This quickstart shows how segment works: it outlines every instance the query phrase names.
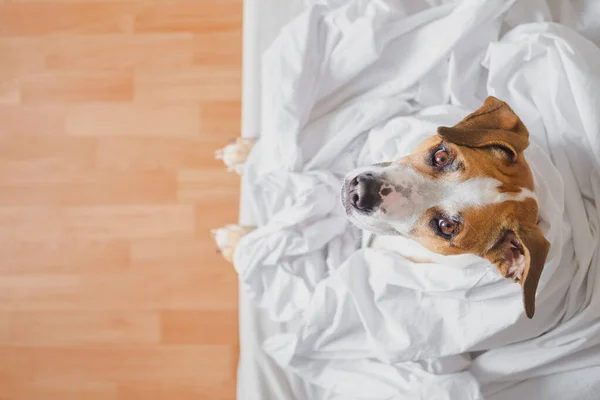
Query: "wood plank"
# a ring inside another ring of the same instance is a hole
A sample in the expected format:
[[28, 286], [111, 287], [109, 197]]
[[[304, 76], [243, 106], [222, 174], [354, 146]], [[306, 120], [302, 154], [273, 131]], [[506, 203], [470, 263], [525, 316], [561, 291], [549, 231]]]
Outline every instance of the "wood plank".
[[133, 99], [133, 83], [132, 72], [127, 70], [98, 70], [96, 71], [75, 71], [32, 74], [20, 79], [20, 98], [23, 103], [57, 103], [96, 102], [119, 102]]
[[243, 20], [239, 11], [242, 1], [238, 0], [215, 1], [210, 3], [202, 1], [189, 1], [180, 1], [177, 7], [173, 7], [170, 2], [154, 2], [147, 5], [136, 14], [134, 20], [134, 28], [136, 32], [216, 32], [234, 30], [239, 30]]
[[[31, 368], [31, 374], [41, 381], [68, 382], [75, 385], [88, 381], [133, 383], [158, 381], [173, 385], [195, 384], [200, 377], [207, 382], [212, 382], [216, 385], [230, 380], [231, 355], [232, 349], [228, 346], [201, 345], [195, 346], [142, 346], [61, 348], [55, 347], [0, 347], [0, 359], [13, 361], [20, 358], [19, 369]], [[0, 363], [0, 375], [12, 369], [9, 363]]]
[[134, 83], [135, 87], [135, 100], [140, 101], [158, 101], [162, 100], [175, 101], [234, 101], [240, 99], [241, 74], [237, 71], [210, 66], [201, 66], [203, 67], [165, 69], [161, 68], [140, 68], [135, 71]]
[[61, 219], [58, 209], [46, 207], [0, 207], [0, 241], [14, 241], [18, 242], [55, 240], [61, 237], [62, 230], [61, 225]]
[[6, 37], [0, 35], [0, 53], [2, 57], [0, 64], [0, 70], [1, 76], [13, 75], [22, 76], [23, 74], [35, 72], [42, 72], [46, 69], [45, 54], [45, 47], [48, 41], [40, 39], [40, 37], [13, 37], [15, 36]]
[[242, 61], [242, 52], [232, 52], [230, 48], [238, 46], [242, 39], [242, 33], [241, 29], [218, 32], [211, 31], [207, 33], [198, 34], [194, 36], [195, 49], [192, 61], [194, 66], [207, 65], [225, 67], [236, 67], [241, 65]]
[[222, 147], [228, 141], [240, 136], [240, 131], [241, 127], [239, 121], [241, 114], [241, 103], [238, 101], [212, 101], [201, 103], [200, 110], [200, 114], [202, 123], [203, 131], [223, 138]]
[[188, 236], [190, 237], [153, 238], [133, 240], [130, 243], [130, 259], [132, 265], [136, 265], [153, 263], [160, 264], [166, 264], [170, 263], [179, 264], [186, 262], [197, 265], [201, 265], [206, 260], [207, 254], [215, 253], [215, 248], [203, 238]]
[[118, 389], [117, 400], [137, 399], [152, 400], [197, 400], [201, 399], [220, 400], [230, 400], [236, 398], [235, 383], [233, 380], [217, 384], [213, 383], [208, 383], [203, 380], [195, 385], [167, 385], [160, 383], [152, 383], [141, 385], [128, 384], [126, 385], [120, 385]]
[[187, 32], [175, 33], [171, 32], [147, 33], [142, 35], [130, 34], [109, 34], [89, 36], [57, 36], [40, 39], [36, 38], [0, 39], [0, 47], [10, 58], [11, 62], [6, 64], [7, 71], [14, 71], [18, 66], [20, 71], [28, 70], [32, 72], [39, 72], [45, 69], [56, 70], [82, 70], [119, 69], [143, 67], [162, 68], [182, 68], [205, 65], [238, 68], [241, 63], [241, 52], [232, 52], [231, 48], [241, 43], [241, 29], [230, 31], [193, 33]]
[[133, 9], [131, 3], [123, 2], [118, 3], [94, 2], [77, 2], [33, 2], [29, 3], [7, 2], [0, 3], [0, 35], [9, 36], [33, 36], [51, 34], [88, 34], [130, 32], [133, 26]]
[[160, 237], [175, 235], [186, 235], [194, 233], [195, 229], [193, 222], [195, 210], [187, 205], [179, 205], [154, 206], [150, 205], [81, 207], [66, 208], [63, 213], [64, 221], [64, 233], [70, 236], [99, 239], [112, 238], [121, 238], [130, 239], [137, 238]]
[[112, 34], [89, 36], [75, 36], [46, 38], [43, 53], [47, 68], [51, 70], [87, 70], [110, 69], [125, 69], [143, 66], [164, 67], [183, 67], [191, 65], [195, 59], [197, 40], [193, 34], [149, 34], [145, 35], [125, 34]]
[[191, 234], [195, 232], [195, 211], [193, 207], [186, 205], [134, 205], [130, 206], [108, 206], [70, 207], [66, 208], [54, 207], [0, 207], [0, 240], [56, 240], [62, 238], [75, 238], [100, 240], [163, 237]]
[[227, 311], [199, 310], [166, 310], [161, 312], [160, 316], [161, 326], [161, 343], [173, 345], [206, 344], [224, 345], [237, 342], [237, 320], [238, 318], [236, 310]]
[[167, 171], [124, 171], [120, 172], [101, 170], [97, 170], [92, 172], [63, 174], [63, 179], [40, 179], [39, 175], [20, 173], [18, 179], [0, 181], [0, 206], [85, 206], [108, 205], [163, 204], [172, 203], [176, 198], [177, 181], [174, 173]]
[[[71, 135], [102, 136], [130, 135], [141, 136], [190, 137], [198, 137], [200, 130], [200, 111], [198, 106], [194, 104], [168, 105], [158, 104], [137, 105], [133, 106], [128, 104], [88, 104], [84, 105], [74, 105], [68, 108], [66, 115], [66, 132]], [[97, 120], [96, 124], [89, 124], [90, 120]]]
[[98, 311], [86, 311], [48, 312], [44, 311], [22, 312], [0, 312], [0, 319], [8, 321], [8, 336], [2, 343], [14, 346], [49, 346], [74, 347], [95, 345], [100, 346], [156, 344], [160, 342], [161, 325], [159, 317], [156, 312]]
[[95, 165], [96, 142], [95, 138], [86, 137], [72, 138], [60, 135], [19, 135], [11, 134], [0, 139], [0, 175], [18, 176], [19, 174], [28, 175], [36, 174], [41, 177], [56, 176], [65, 173], [69, 174], [80, 172], [91, 171]]
[[72, 311], [95, 310], [122, 310], [193, 309], [232, 310], [237, 307], [237, 297], [235, 289], [237, 285], [237, 277], [232, 268], [214, 267], [214, 263], [219, 259], [215, 253], [214, 258], [206, 257], [206, 263], [178, 262], [158, 263], [154, 262], [136, 263], [133, 268], [119, 273], [108, 273], [101, 275], [79, 274], [64, 275], [50, 274], [8, 275], [0, 276], [0, 311]]
[[101, 274], [112, 273], [125, 270], [129, 267], [130, 257], [130, 245], [128, 241], [110, 239], [106, 241], [87, 241], [80, 239], [59, 239], [55, 241], [45, 240], [0, 240], [0, 252], [3, 261], [0, 265], [0, 276], [12, 274], [18, 275], [35, 274]]
[[34, 162], [39, 159], [46, 159], [50, 158], [63, 160], [84, 158], [88, 161], [87, 165], [92, 166], [92, 161], [96, 142], [94, 138], [72, 138], [61, 136], [52, 137], [48, 136], [30, 135], [15, 135], [13, 134], [0, 140], [0, 159], [8, 161], [17, 161], [27, 163]]
[[[154, 171], [164, 169], [170, 170], [204, 168], [208, 166], [215, 167], [223, 164], [214, 159], [214, 152], [221, 140], [203, 137], [193, 138], [183, 138], [175, 136], [169, 137], [156, 136], [142, 137], [105, 137], [98, 140], [96, 160], [97, 167], [103, 169], [111, 169], [126, 170], [132, 168], [139, 170]], [[140, 152], [140, 145], [144, 147], [144, 152]]]
[[3, 399], [13, 400], [19, 400], [23, 399], [32, 400], [79, 400], [83, 399], [90, 400], [114, 400], [118, 398], [118, 388], [116, 384], [110, 383], [87, 382], [83, 383], [51, 382], [41, 382], [34, 380], [21, 380], [13, 379], [3, 382], [0, 377], [0, 383]]
[[[221, 202], [225, 202], [225, 204], [235, 204], [237, 199], [234, 193], [238, 192], [240, 183], [239, 177], [220, 166], [215, 168], [191, 169], [180, 170], [177, 177], [178, 183], [178, 190], [177, 197], [180, 202], [191, 202], [196, 204], [201, 209], [209, 210], [220, 207]], [[203, 215], [208, 213], [202, 212]]]
[[44, 136], [59, 135], [65, 133], [65, 111], [64, 107], [53, 105], [20, 105], [0, 105], [0, 136], [6, 136], [10, 135], [19, 136], [31, 136], [35, 135]]
[[21, 100], [21, 94], [20, 90], [19, 81], [15, 76], [5, 75], [0, 78], [0, 105], [5, 104], [18, 104]]

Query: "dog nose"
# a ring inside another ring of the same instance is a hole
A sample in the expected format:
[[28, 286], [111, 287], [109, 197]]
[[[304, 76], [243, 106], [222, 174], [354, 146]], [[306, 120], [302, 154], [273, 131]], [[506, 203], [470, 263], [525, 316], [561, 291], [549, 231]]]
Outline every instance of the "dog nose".
[[349, 198], [352, 205], [355, 208], [362, 211], [371, 211], [376, 205], [380, 199], [379, 190], [379, 185], [377, 180], [372, 173], [362, 173], [352, 179], [349, 185]]

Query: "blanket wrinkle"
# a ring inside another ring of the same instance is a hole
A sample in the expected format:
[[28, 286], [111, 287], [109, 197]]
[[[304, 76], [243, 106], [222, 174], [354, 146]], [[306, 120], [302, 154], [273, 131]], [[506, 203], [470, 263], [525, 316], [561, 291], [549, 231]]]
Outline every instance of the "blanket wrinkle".
[[[595, 24], [600, 18], [600, 9], [591, 2], [475, 0], [447, 2], [396, 0], [306, 0], [313, 6], [287, 26], [263, 57], [263, 134], [248, 158], [243, 180], [260, 227], [240, 240], [234, 262], [241, 284], [271, 319], [282, 323], [281, 333], [268, 338], [263, 348], [276, 362], [322, 390], [328, 399], [390, 399], [505, 400], [515, 398], [554, 400], [593, 398], [600, 358], [600, 157], [600, 31]], [[539, 200], [541, 228], [551, 247], [538, 289], [536, 317], [530, 321], [523, 315], [519, 287], [501, 278], [487, 261], [471, 255], [445, 257], [432, 254], [432, 264], [413, 264], [396, 249], [417, 245], [398, 240], [398, 248], [359, 248], [361, 233], [348, 222], [338, 197], [342, 176], [353, 167], [400, 158], [442, 126], [452, 125], [478, 106], [488, 94], [508, 102], [529, 129], [531, 145], [524, 153], [531, 167]], [[565, 382], [578, 370], [577, 380], [565, 389], [553, 382]], [[576, 18], [581, 9], [598, 17]]]

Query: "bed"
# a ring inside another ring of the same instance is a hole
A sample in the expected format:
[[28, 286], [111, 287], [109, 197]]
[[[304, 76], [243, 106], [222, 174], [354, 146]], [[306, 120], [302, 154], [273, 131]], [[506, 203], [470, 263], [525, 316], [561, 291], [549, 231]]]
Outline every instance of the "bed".
[[[237, 389], [237, 398], [241, 400], [308, 399], [313, 398], [309, 388], [296, 376], [283, 370], [262, 350], [262, 344], [266, 338], [280, 331], [278, 324], [274, 323], [256, 307], [242, 288], [239, 292], [239, 316], [240, 348]], [[263, 53], [276, 37], [283, 26], [306, 8], [304, 0], [246, 0], [244, 4], [243, 67], [242, 138], [257, 138], [261, 133], [260, 84], [260, 60]], [[246, 186], [242, 188], [240, 207], [240, 224], [250, 226], [257, 225], [251, 210], [244, 201]]]
[[[240, 352], [237, 393], [240, 400], [266, 400], [351, 399], [347, 392], [339, 392], [339, 386], [328, 383], [337, 378], [349, 388], [353, 377], [357, 378], [356, 398], [370, 398], [367, 393], [378, 393], [378, 385], [363, 381], [343, 364], [337, 371], [338, 375], [314, 375], [306, 368], [281, 368], [285, 363], [289, 365], [311, 359], [305, 364], [322, 367], [323, 354], [290, 354], [290, 339], [299, 330], [306, 329], [306, 323], [300, 318], [283, 317], [284, 311], [265, 310], [265, 306], [258, 307], [253, 295], [241, 283], [239, 296], [240, 328]], [[244, 31], [242, 137], [258, 138], [265, 128], [263, 95], [265, 88], [261, 75], [265, 70], [260, 58], [280, 33], [283, 26], [318, 1], [304, 0], [246, 0], [244, 6]], [[600, 387], [600, 347], [593, 341], [578, 350], [572, 349], [564, 359], [564, 368], [550, 367], [546, 370], [531, 368], [518, 379], [508, 382], [493, 381], [486, 387], [487, 399], [500, 400], [519, 398], [525, 394], [532, 399], [568, 399], [568, 393], [578, 393], [576, 399], [593, 399]], [[590, 41], [580, 44], [593, 50], [600, 42], [600, 25], [595, 15], [600, 15], [600, 7], [592, 2], [578, 1], [569, 6], [560, 1], [536, 1], [526, 6], [509, 1], [493, 1], [489, 9], [473, 15], [493, 21], [499, 15], [505, 15], [497, 30], [503, 34], [521, 23], [516, 21], [521, 19], [533, 22], [552, 20], [574, 28]], [[459, 400], [483, 398], [476, 388], [473, 393], [457, 395], [452, 383], [435, 381], [436, 392], [415, 392], [414, 397], [384, 390], [371, 398], [413, 399], [417, 398]], [[251, 178], [243, 181], [241, 199], [240, 224], [249, 226], [264, 225], [265, 221], [256, 215], [256, 205], [251, 202]], [[436, 10], [422, 18], [440, 18], [452, 12], [455, 2], [433, 0], [413, 3], [402, 11], [408, 14], [417, 13], [435, 5]], [[441, 100], [424, 89], [417, 95], [420, 102], [432, 105], [447, 102], [461, 105], [467, 109], [473, 106], [481, 95], [450, 94], [450, 100]], [[597, 211], [594, 206], [586, 209], [591, 228], [591, 235], [587, 244], [590, 249], [584, 256], [593, 266], [598, 263]], [[453, 375], [454, 382], [459, 382], [463, 390], [470, 390], [471, 377]], [[597, 136], [580, 139], [589, 141], [589, 147], [600, 151], [600, 141]], [[270, 356], [265, 350], [265, 341], [274, 337], [280, 338], [278, 342], [271, 341]], [[584, 197], [594, 198], [600, 185], [593, 186]], [[586, 331], [586, 336], [599, 336], [599, 327]], [[492, 37], [473, 42], [474, 49], [481, 43], [497, 40]], [[433, 69], [428, 77], [435, 81], [441, 72]], [[447, 363], [460, 366], [462, 361], [448, 357]], [[545, 125], [536, 120], [530, 124], [543, 130]], [[381, 158], [391, 156], [382, 150], [376, 155]], [[341, 4], [345, 1], [324, 1], [319, 3]], [[484, 371], [475, 372], [476, 377], [486, 376]], [[559, 27], [549, 35], [561, 35]], [[364, 8], [370, 2], [357, 0]], [[372, 0], [384, 6], [391, 2]], [[497, 90], [505, 97], [510, 97], [510, 93]], [[597, 171], [591, 174], [592, 179], [598, 179]], [[591, 160], [592, 170], [598, 167]], [[417, 110], [407, 109], [406, 115]], [[478, 1], [463, 1], [480, 5]], [[594, 275], [589, 275], [586, 279], [594, 280]], [[354, 158], [361, 157], [357, 151]], [[365, 144], [359, 140], [359, 147]], [[332, 311], [331, 318], [337, 317]]]

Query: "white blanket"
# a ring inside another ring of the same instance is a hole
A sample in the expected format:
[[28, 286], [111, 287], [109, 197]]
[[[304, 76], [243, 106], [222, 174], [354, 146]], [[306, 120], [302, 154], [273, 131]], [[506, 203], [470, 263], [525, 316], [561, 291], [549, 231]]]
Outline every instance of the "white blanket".
[[[242, 286], [285, 332], [268, 339], [263, 347], [280, 364], [316, 386], [326, 399], [491, 399], [597, 399], [600, 388], [600, 231], [600, 48], [600, 33], [600, 2], [553, 3], [554, 17], [545, 1], [464, 0], [459, 2], [398, 0], [320, 1], [283, 30], [263, 58], [263, 133], [248, 161], [244, 178], [260, 228], [241, 240], [234, 259]], [[447, 257], [432, 255], [435, 264], [414, 264], [394, 249], [408, 244], [392, 241], [388, 248], [359, 248], [360, 234], [347, 220], [339, 201], [340, 178], [353, 167], [401, 157], [441, 125], [452, 125], [480, 105], [488, 94], [507, 101], [528, 127], [532, 143], [525, 154], [534, 172], [543, 230], [552, 247], [539, 285], [535, 319], [525, 319], [518, 285], [501, 278], [487, 261], [470, 255]]]

